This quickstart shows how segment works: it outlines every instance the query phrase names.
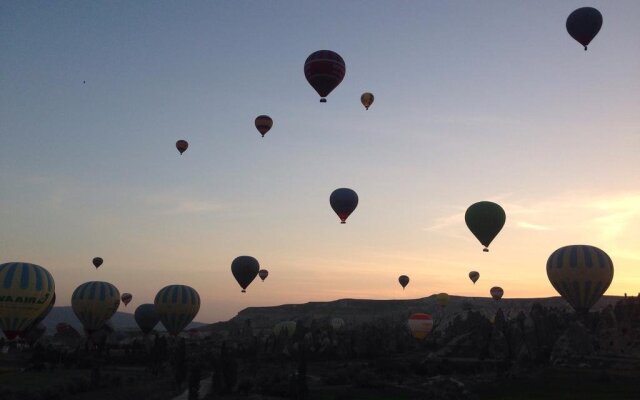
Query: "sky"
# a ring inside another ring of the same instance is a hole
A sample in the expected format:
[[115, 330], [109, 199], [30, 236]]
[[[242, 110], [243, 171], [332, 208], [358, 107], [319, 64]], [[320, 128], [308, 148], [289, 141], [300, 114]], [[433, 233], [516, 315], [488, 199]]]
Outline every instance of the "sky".
[[[607, 294], [640, 293], [640, 1], [614, 1], [455, 1], [325, 1], [95, 1], [3, 1], [0, 6], [0, 262], [20, 261], [38, 264], [53, 273], [59, 305], [69, 305], [73, 289], [86, 281], [103, 280], [134, 296], [131, 304], [119, 311], [132, 312], [139, 304], [152, 302], [158, 290], [169, 284], [188, 284], [199, 292], [202, 302], [197, 321], [210, 322], [229, 319], [246, 307], [353, 298], [391, 299], [418, 298], [441, 292], [464, 296], [488, 296], [491, 286], [503, 286], [506, 298], [557, 296], [546, 275], [546, 259], [557, 248], [572, 244], [590, 244], [605, 250], [614, 261], [615, 275]], [[346, 60], [346, 77], [323, 105], [305, 79], [302, 67], [307, 56], [320, 48], [334, 50]], [[486, 254], [464, 223], [465, 208], [480, 200], [496, 201], [506, 210], [507, 223]], [[590, 4], [603, 12], [603, 28], [586, 51], [566, 33], [565, 20], [571, 11]], [[264, 283], [257, 278], [243, 295], [229, 270], [232, 260], [239, 255], [252, 255], [271, 273]], [[339, 186], [355, 189], [361, 202], [344, 226], [329, 207], [329, 194]], [[254, 118], [262, 113], [272, 116], [275, 125], [263, 139], [254, 127]], [[375, 94], [375, 103], [366, 112], [358, 100], [365, 90]], [[174, 146], [177, 139], [188, 139], [190, 148], [181, 157]], [[404, 273], [412, 280], [403, 292], [396, 279]], [[466, 275], [476, 269], [482, 276], [474, 286]], [[97, 271], [90, 262], [96, 255], [105, 259]]]

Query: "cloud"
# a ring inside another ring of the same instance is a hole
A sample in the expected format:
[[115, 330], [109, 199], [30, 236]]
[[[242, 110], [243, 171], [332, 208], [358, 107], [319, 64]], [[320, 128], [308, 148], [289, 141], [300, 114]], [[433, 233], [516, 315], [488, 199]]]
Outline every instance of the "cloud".
[[176, 215], [181, 214], [199, 214], [217, 212], [225, 208], [221, 203], [211, 201], [193, 200], [181, 200], [174, 206], [170, 208], [165, 211], [166, 214]]
[[524, 229], [528, 229], [542, 231], [546, 231], [551, 230], [551, 228], [546, 226], [534, 224], [522, 221], [521, 221], [517, 223], [517, 226]]

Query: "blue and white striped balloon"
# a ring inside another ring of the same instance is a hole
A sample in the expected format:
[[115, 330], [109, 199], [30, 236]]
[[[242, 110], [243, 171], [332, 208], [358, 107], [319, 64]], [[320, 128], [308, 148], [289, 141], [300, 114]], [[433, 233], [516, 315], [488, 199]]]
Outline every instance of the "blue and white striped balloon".
[[101, 328], [113, 315], [118, 309], [120, 302], [120, 294], [117, 288], [113, 285], [107, 282], [95, 281], [91, 281], [78, 286], [73, 293], [71, 300], [73, 310], [87, 332], [91, 333]]
[[179, 334], [196, 316], [200, 307], [200, 297], [196, 290], [186, 285], [169, 285], [160, 290], [157, 294], [154, 301], [155, 309], [162, 323], [169, 333], [175, 336]]

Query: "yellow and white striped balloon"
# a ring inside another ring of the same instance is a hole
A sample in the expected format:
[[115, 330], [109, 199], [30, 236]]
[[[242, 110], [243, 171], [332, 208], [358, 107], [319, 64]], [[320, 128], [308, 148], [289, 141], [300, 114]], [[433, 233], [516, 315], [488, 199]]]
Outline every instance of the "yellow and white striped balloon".
[[13, 339], [19, 334], [23, 333], [38, 316], [42, 314], [52, 301], [55, 290], [54, 280], [50, 273], [44, 268], [34, 264], [19, 262], [11, 262], [0, 265], [0, 328], [8, 339]]
[[85, 329], [89, 334], [101, 328], [113, 315], [118, 309], [120, 302], [120, 294], [117, 288], [113, 285], [107, 282], [95, 281], [91, 281], [78, 286], [73, 293], [71, 301], [73, 310]]

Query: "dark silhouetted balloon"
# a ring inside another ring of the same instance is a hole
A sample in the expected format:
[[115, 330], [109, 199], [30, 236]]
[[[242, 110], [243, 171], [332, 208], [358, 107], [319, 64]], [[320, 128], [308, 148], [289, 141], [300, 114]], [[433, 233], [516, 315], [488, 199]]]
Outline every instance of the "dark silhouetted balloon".
[[590, 7], [583, 7], [572, 12], [567, 19], [566, 24], [566, 28], [571, 37], [584, 46], [584, 50], [586, 51], [589, 44], [598, 33], [600, 31], [603, 21], [602, 14], [597, 9]]
[[410, 280], [408, 276], [404, 275], [400, 275], [402, 276], [399, 276], [398, 280], [403, 289], [407, 286]]
[[365, 107], [367, 111], [374, 101], [374, 96], [372, 93], [366, 92], [361, 95], [361, 102]]
[[608, 255], [599, 248], [587, 245], [570, 245], [558, 249], [552, 253], [548, 259], [546, 268], [549, 281], [558, 292], [574, 309], [578, 314], [586, 314], [589, 310], [601, 297], [612, 282], [614, 270], [612, 261]]
[[488, 246], [501, 230], [505, 223], [506, 219], [505, 213], [501, 206], [495, 203], [487, 201], [481, 201], [470, 206], [465, 213], [465, 221], [469, 229], [474, 235], [485, 247], [483, 251], [488, 252]]
[[159, 318], [163, 325], [171, 335], [176, 336], [194, 319], [198, 312], [200, 307], [200, 297], [196, 290], [186, 285], [169, 285], [160, 290], [157, 294], [154, 301], [155, 310]]
[[345, 224], [348, 217], [354, 211], [358, 204], [358, 196], [356, 192], [351, 189], [347, 188], [340, 188], [335, 190], [334, 190], [330, 196], [330, 204], [335, 213], [339, 216], [342, 224]]
[[341, 56], [334, 52], [329, 50], [321, 50], [313, 53], [306, 60], [304, 66], [305, 77], [309, 83], [321, 97], [320, 102], [326, 102], [326, 97], [340, 84], [344, 77], [346, 72], [346, 68], [345, 63]]
[[261, 269], [258, 274], [262, 281], [264, 282], [264, 280], [268, 277], [269, 273], [269, 271], [265, 269]]
[[273, 121], [269, 116], [265, 115], [261, 115], [255, 118], [255, 125], [257, 129], [263, 137], [272, 127], [273, 125]]
[[125, 305], [125, 307], [130, 303], [132, 299], [132, 295], [129, 293], [125, 293], [121, 295], [121, 300]]
[[447, 306], [450, 298], [448, 294], [446, 293], [440, 293], [436, 295], [436, 302], [439, 306], [443, 308]]
[[490, 293], [493, 299], [496, 300], [500, 300], [502, 297], [504, 293], [503, 289], [500, 287], [499, 287], [495, 286], [497, 287], [493, 287], [490, 289]]
[[134, 315], [135, 320], [137, 324], [141, 330], [145, 335], [152, 331], [159, 321], [159, 317], [155, 310], [155, 304], [142, 304], [136, 308]]
[[92, 262], [96, 269], [100, 267], [103, 263], [103, 259], [100, 257], [97, 257], [93, 258]]
[[475, 271], [471, 271], [470, 273], [469, 271], [469, 277], [475, 285], [480, 276], [479, 272]]
[[260, 269], [259, 262], [254, 257], [248, 256], [239, 256], [233, 260], [231, 267], [231, 271], [238, 283], [242, 288], [242, 292], [246, 292], [246, 289], [255, 278], [258, 274]]
[[178, 151], [179, 151], [181, 155], [187, 150], [189, 145], [187, 141], [185, 140], [178, 140], [176, 143], [176, 147]]
[[0, 265], [0, 329], [9, 340], [13, 340], [17, 336], [24, 333], [31, 325], [37, 319], [46, 311], [53, 299], [55, 292], [55, 285], [52, 275], [44, 268], [35, 264], [20, 262], [8, 262]]

